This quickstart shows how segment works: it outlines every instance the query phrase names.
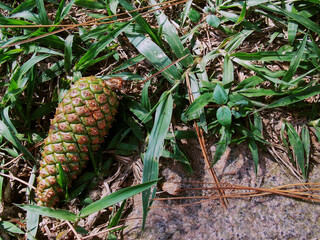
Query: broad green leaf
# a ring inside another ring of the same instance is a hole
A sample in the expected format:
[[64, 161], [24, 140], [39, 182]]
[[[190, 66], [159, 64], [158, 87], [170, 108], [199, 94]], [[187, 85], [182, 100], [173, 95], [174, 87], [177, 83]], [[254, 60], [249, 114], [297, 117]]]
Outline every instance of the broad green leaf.
[[297, 33], [298, 28], [298, 24], [294, 22], [289, 20], [288, 23], [288, 39], [291, 44], [293, 44], [294, 41]]
[[194, 102], [190, 105], [185, 114], [187, 115], [191, 115], [196, 112], [200, 110], [209, 103], [212, 102], [213, 98], [213, 97], [212, 93], [205, 93], [196, 98]]
[[226, 11], [220, 10], [218, 12], [229, 20], [234, 22], [235, 23], [238, 21], [239, 17], [240, 16], [230, 11]]
[[128, 119], [126, 121], [128, 125], [137, 138], [142, 142], [144, 139], [144, 135], [141, 129], [141, 128], [137, 122], [132, 117], [128, 117]]
[[239, 125], [238, 123], [233, 125], [234, 129], [236, 129], [236, 131], [240, 133], [244, 136], [246, 137], [262, 143], [262, 144], [266, 144], [269, 145], [269, 143], [265, 140], [261, 134], [261, 132], [257, 131], [253, 131], [246, 128], [240, 124]]
[[12, 49], [14, 50], [10, 50], [4, 53], [1, 53], [0, 58], [0, 64], [2, 64], [7, 61], [11, 61], [15, 59], [21, 54], [25, 51], [21, 49]]
[[11, 14], [11, 18], [20, 19], [29, 20], [27, 21], [35, 23], [37, 24], [41, 24], [41, 22], [38, 15], [29, 11], [22, 11], [24, 12], [19, 12], [12, 15]]
[[223, 107], [219, 107], [216, 114], [217, 119], [220, 124], [225, 127], [228, 128], [231, 126], [232, 116], [231, 110], [226, 106], [221, 106]]
[[[148, 182], [153, 180], [158, 179], [159, 163], [159, 159], [162, 154], [162, 151], [164, 147], [164, 140], [168, 131], [173, 109], [173, 102], [172, 95], [165, 92], [162, 95], [159, 101], [160, 103], [157, 108], [156, 113], [154, 120], [154, 124], [149, 137], [148, 147], [144, 156], [143, 179], [143, 183]], [[149, 189], [142, 193], [143, 209], [143, 228], [145, 223], [150, 203], [150, 193], [152, 198], [154, 198], [155, 190], [151, 195], [151, 190]]]
[[211, 14], [207, 16], [206, 20], [209, 25], [215, 27], [215, 28], [219, 27], [219, 26], [221, 22], [219, 18], [215, 15], [211, 15]]
[[295, 165], [295, 161], [294, 161], [290, 146], [289, 145], [288, 141], [286, 139], [285, 132], [286, 126], [285, 121], [282, 121], [281, 126], [280, 133], [281, 139], [283, 143], [283, 144], [287, 151], [288, 157], [292, 164]]
[[83, 218], [93, 213], [97, 212], [124, 200], [137, 194], [149, 188], [155, 184], [156, 184], [158, 180], [153, 180], [155, 181], [151, 181], [143, 183], [138, 185], [125, 188], [117, 191], [111, 194], [106, 196], [99, 200], [90, 204], [82, 209], [79, 213], [78, 218]]
[[[54, 24], [58, 25], [67, 15], [69, 12], [72, 6], [75, 2], [77, 0], [70, 0], [68, 4], [66, 6], [65, 1], [66, 0], [62, 0], [59, 5], [59, 6], [55, 15]], [[50, 32], [55, 28], [50, 28], [49, 32]]]
[[19, 67], [13, 75], [11, 79], [10, 84], [3, 99], [3, 103], [5, 104], [10, 100], [14, 102], [19, 94], [21, 94], [22, 91], [27, 83], [28, 78], [23, 78], [26, 73], [35, 65], [39, 62], [51, 56], [50, 54], [42, 54], [44, 55], [34, 56], [32, 57], [20, 67]]
[[224, 87], [219, 84], [217, 84], [214, 90], [213, 95], [213, 99], [217, 104], [222, 105], [227, 103], [228, 99], [228, 94], [224, 88]]
[[251, 62], [247, 61], [244, 61], [237, 58], [235, 58], [231, 59], [235, 62], [236, 62], [246, 68], [255, 71], [258, 75], [258, 76], [266, 80], [268, 80], [274, 83], [275, 84], [281, 84], [284, 86], [295, 86], [294, 84], [288, 83], [277, 78], [278, 77], [282, 76], [286, 73], [284, 71], [272, 72], [266, 68], [252, 65]]
[[173, 149], [173, 158], [176, 159], [181, 162], [181, 163], [184, 167], [187, 173], [192, 174], [193, 170], [191, 166], [190, 162], [186, 155], [180, 150], [178, 145], [176, 141], [175, 140], [171, 140], [171, 145]]
[[115, 51], [110, 52], [107, 54], [103, 55], [100, 57], [90, 60], [89, 60], [85, 63], [84, 64], [82, 67], [79, 68], [82, 69], [85, 67], [86, 68], [90, 66], [95, 65], [97, 63], [110, 57], [117, 53], [116, 49]]
[[38, 108], [33, 111], [30, 117], [30, 120], [34, 120], [39, 119], [42, 117], [47, 115], [53, 112], [56, 108], [58, 104], [58, 102], [56, 101], [53, 101], [46, 103], [42, 105]]
[[237, 92], [249, 98], [255, 97], [266, 96], [274, 96], [283, 95], [286, 93], [282, 92], [275, 92], [274, 90], [270, 89], [256, 88], [258, 89], [252, 88], [248, 88], [250, 89], [244, 89]]
[[63, 220], [74, 222], [77, 220], [77, 215], [76, 215], [73, 213], [66, 210], [60, 209], [54, 209], [47, 207], [40, 206], [27, 204], [14, 204], [17, 206], [27, 211], [31, 211], [35, 213], [37, 213], [41, 215], [58, 219]]
[[[35, 25], [31, 23], [26, 21], [16, 19], [6, 18], [2, 16], [0, 16], [0, 25]], [[27, 36], [24, 37], [27, 38]], [[21, 35], [20, 37], [22, 37]]]
[[8, 221], [0, 221], [0, 228], [10, 233], [23, 234], [25, 233], [22, 230], [12, 223]]
[[316, 55], [318, 60], [320, 59], [320, 51], [319, 47], [314, 40], [311, 35], [310, 33], [309, 35], [312, 41], [312, 49], [315, 54]]

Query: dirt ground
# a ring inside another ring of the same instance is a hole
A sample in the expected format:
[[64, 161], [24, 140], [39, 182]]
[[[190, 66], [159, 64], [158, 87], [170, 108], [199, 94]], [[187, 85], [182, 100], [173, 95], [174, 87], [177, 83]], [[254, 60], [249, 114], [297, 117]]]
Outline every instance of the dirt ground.
[[[320, 239], [320, 223], [319, 204], [273, 195], [241, 199], [228, 199], [228, 209], [224, 210], [218, 199], [188, 206], [180, 206], [193, 202], [189, 200], [154, 201], [154, 207], [149, 213], [145, 232], [141, 236], [141, 220], [136, 218], [141, 218], [142, 211], [141, 202], [141, 196], [136, 196], [134, 210], [129, 216], [128, 225], [125, 231], [124, 239], [156, 239], [160, 240], [171, 239], [311, 239]], [[257, 176], [255, 173], [253, 161], [246, 143], [238, 145], [233, 145], [215, 166], [215, 170], [221, 182], [225, 182], [247, 186], [268, 188], [298, 182], [298, 180], [291, 175], [283, 168], [267, 153], [261, 152], [261, 161]], [[212, 181], [205, 165], [199, 145], [195, 140], [185, 144], [184, 148], [192, 162], [192, 166], [195, 172], [192, 176], [187, 176], [179, 163], [169, 160], [163, 160], [160, 172], [168, 182], [202, 181], [207, 183]], [[218, 195], [213, 191], [202, 190], [196, 191], [182, 191], [178, 196]], [[315, 164], [310, 175], [309, 182], [319, 182], [320, 167]], [[186, 183], [180, 188], [203, 187], [206, 185]], [[166, 191], [161, 191], [157, 197], [171, 197], [165, 184]], [[212, 144], [207, 147], [213, 152], [216, 147]], [[163, 205], [167, 207], [158, 207]]]

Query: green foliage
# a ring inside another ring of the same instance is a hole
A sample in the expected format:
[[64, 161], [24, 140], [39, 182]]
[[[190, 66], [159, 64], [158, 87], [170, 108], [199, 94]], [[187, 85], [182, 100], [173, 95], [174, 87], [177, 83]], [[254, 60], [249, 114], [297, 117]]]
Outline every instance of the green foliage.
[[[53, 210], [30, 205], [19, 205], [29, 212], [72, 221], [110, 206], [143, 190], [143, 215], [144, 224], [156, 190], [148, 188], [157, 181], [160, 157], [177, 159], [185, 168], [188, 173], [192, 172], [191, 165], [180, 144], [180, 139], [196, 137], [194, 131], [168, 131], [174, 117], [175, 122], [189, 124], [193, 121], [209, 135], [215, 136], [217, 141], [215, 154], [211, 160], [212, 164], [218, 161], [231, 143], [245, 141], [251, 151], [256, 173], [259, 165], [259, 148], [269, 144], [262, 135], [262, 121], [259, 113], [267, 109], [302, 107], [306, 109], [314, 109], [314, 104], [306, 101], [320, 93], [319, 80], [319, 64], [320, 54], [318, 37], [320, 30], [317, 15], [320, 10], [318, 1], [227, 1], [185, 2], [181, 13], [168, 15], [162, 10], [156, 10], [152, 24], [137, 11], [134, 5], [125, 0], [105, 1], [82, 0], [58, 1], [29, 0], [21, 3], [0, 4], [6, 15], [0, 15], [0, 25], [16, 25], [16, 27], [0, 27], [0, 38], [1, 90], [0, 149], [14, 158], [23, 152], [23, 159], [30, 160], [36, 166], [35, 158], [28, 149], [44, 137], [54, 110], [71, 83], [82, 76], [98, 75], [102, 78], [121, 77], [132, 86], [161, 70], [162, 72], [145, 83], [140, 93], [122, 94], [117, 123], [111, 130], [111, 134], [103, 148], [121, 155], [130, 156], [137, 153], [143, 142], [147, 143], [142, 155], [144, 160], [143, 183], [140, 187], [118, 192], [85, 207], [78, 215], [64, 210]], [[294, 165], [305, 179], [308, 175], [311, 147], [309, 128], [304, 126], [301, 133], [296, 132], [291, 123], [285, 122], [282, 129], [282, 138]], [[97, 177], [105, 177], [113, 159], [103, 161], [103, 153], [99, 152], [91, 157], [94, 170], [86, 172], [69, 191], [70, 200], [78, 197], [83, 200], [85, 191], [97, 182]], [[114, 16], [110, 19], [99, 20], [96, 25], [80, 26], [63, 31], [58, 25], [68, 21], [79, 24], [71, 13], [74, 6], [84, 10], [92, 18], [106, 17], [118, 12], [130, 11], [131, 21], [109, 23], [121, 17]], [[305, 111], [320, 140], [320, 132], [317, 120], [319, 114]], [[2, 220], [2, 228], [14, 234], [20, 234], [16, 228]], [[123, 205], [110, 223], [110, 227], [117, 224], [123, 210]], [[61, 168], [60, 175], [61, 185], [67, 191], [67, 183]], [[187, 99], [188, 93], [186, 81], [195, 100], [190, 105]], [[34, 224], [29, 226], [28, 235], [35, 236]], [[49, 27], [26, 27], [26, 25], [53, 24]], [[156, 5], [157, 1], [151, 0], [140, 4]], [[132, 72], [139, 64], [149, 71], [142, 73], [138, 67]], [[47, 14], [55, 12], [54, 17], [50, 19]], [[38, 136], [38, 141], [34, 140], [34, 135]], [[0, 190], [3, 181], [0, 177]], [[218, 37], [213, 41], [213, 35]], [[34, 220], [39, 216], [33, 215]]]

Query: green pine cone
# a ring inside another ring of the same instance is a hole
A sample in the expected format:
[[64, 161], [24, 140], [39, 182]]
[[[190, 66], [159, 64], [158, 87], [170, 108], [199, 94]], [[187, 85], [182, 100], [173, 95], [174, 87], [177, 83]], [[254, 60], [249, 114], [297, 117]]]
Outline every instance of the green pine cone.
[[[59, 174], [59, 161], [67, 179], [69, 185], [80, 174], [89, 158], [89, 148], [93, 152], [97, 151], [104, 138], [107, 134], [117, 112], [118, 102], [116, 95], [104, 81], [95, 77], [86, 77], [78, 80], [67, 93], [62, 102], [58, 105], [54, 119], [51, 120], [51, 125], [48, 136], [45, 140], [45, 145], [42, 154], [42, 159], [40, 162], [40, 168], [39, 175], [37, 179], [36, 200], [38, 205], [52, 207], [59, 201], [59, 197], [62, 195], [63, 191], [58, 182]], [[119, 85], [121, 80], [117, 79]]]

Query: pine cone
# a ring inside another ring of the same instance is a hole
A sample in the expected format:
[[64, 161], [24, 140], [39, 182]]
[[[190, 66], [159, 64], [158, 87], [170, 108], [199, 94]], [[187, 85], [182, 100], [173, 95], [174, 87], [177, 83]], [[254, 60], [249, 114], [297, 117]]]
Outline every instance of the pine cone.
[[[89, 148], [93, 152], [97, 151], [104, 138], [107, 134], [117, 112], [118, 102], [116, 94], [111, 89], [103, 80], [95, 77], [86, 77], [78, 80], [67, 93], [62, 102], [58, 105], [55, 116], [51, 121], [51, 125], [48, 136], [45, 140], [45, 145], [42, 154], [42, 158], [40, 165], [39, 177], [37, 179], [36, 200], [38, 205], [52, 207], [59, 201], [59, 197], [64, 193], [58, 182], [59, 174], [59, 161], [69, 184], [78, 177], [89, 159]], [[120, 85], [119, 79], [112, 79]]]

